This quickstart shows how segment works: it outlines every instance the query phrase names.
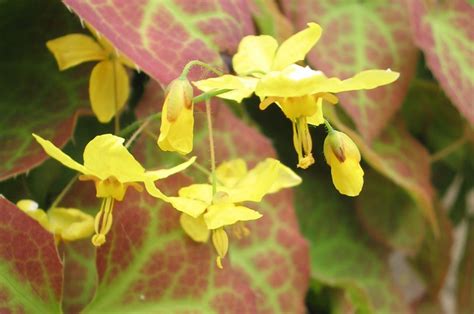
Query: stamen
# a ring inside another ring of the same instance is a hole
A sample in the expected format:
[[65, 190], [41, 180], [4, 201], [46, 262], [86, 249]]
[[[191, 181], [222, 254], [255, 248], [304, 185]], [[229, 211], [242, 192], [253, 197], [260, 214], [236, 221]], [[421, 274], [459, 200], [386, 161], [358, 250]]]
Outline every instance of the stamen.
[[298, 167], [303, 169], [307, 168], [314, 163], [314, 159], [312, 155], [312, 141], [308, 126], [306, 117], [301, 117], [296, 119], [293, 123], [293, 141], [295, 149], [298, 155]]
[[101, 207], [99, 212], [95, 218], [95, 231], [97, 233], [93, 236], [92, 241], [93, 245], [98, 247], [105, 243], [106, 239], [106, 234], [110, 231], [112, 224], [112, 212], [114, 204], [114, 197], [108, 197], [103, 199]]
[[223, 228], [221, 226], [221, 228], [213, 230], [212, 237], [212, 241], [218, 255], [216, 259], [216, 263], [219, 268], [221, 269], [223, 268], [221, 260], [224, 258], [228, 250], [228, 238], [227, 234]]

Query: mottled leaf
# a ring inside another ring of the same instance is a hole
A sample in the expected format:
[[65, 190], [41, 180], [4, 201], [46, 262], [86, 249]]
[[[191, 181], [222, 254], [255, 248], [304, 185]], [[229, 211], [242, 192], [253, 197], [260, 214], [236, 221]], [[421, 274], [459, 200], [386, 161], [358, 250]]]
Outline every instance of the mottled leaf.
[[90, 239], [86, 239], [78, 241], [63, 244], [64, 273], [63, 294], [63, 309], [65, 313], [79, 313], [85, 306], [89, 304], [93, 297], [97, 286], [97, 276], [95, 259], [96, 253], [95, 247], [91, 243]]
[[375, 68], [385, 69], [390, 68], [402, 74], [396, 83], [367, 92], [362, 91], [339, 94], [341, 105], [354, 121], [359, 132], [369, 142], [379, 134], [393, 115], [400, 107], [405, 97], [409, 82], [414, 72], [417, 56], [417, 51], [411, 39], [408, 14], [403, 0], [365, 2], [344, 0], [332, 1], [328, 0], [320, 1], [303, 0], [305, 1], [285, 0], [283, 4], [286, 13], [299, 29], [306, 27], [306, 23], [311, 22], [319, 23], [323, 28], [323, 33], [321, 39], [308, 55], [309, 63], [327, 75], [348, 78], [363, 70]]
[[162, 84], [167, 84], [179, 75], [187, 62], [196, 59], [219, 66], [224, 66], [218, 52], [234, 53], [240, 40], [243, 36], [253, 32], [251, 17], [245, 0], [204, 0], [200, 1], [164, 0], [153, 1], [149, 0], [115, 0], [105, 3], [89, 0], [84, 1], [72, 0], [63, 1], [83, 19], [95, 27], [97, 31], [105, 36], [123, 53], [136, 63], [136, 65]]
[[408, 0], [407, 2], [410, 13], [410, 19], [416, 44], [422, 49], [425, 55], [427, 64], [447, 94], [459, 110], [471, 124], [474, 124], [474, 74], [474, 29], [472, 19], [474, 15], [474, 6], [465, 0], [437, 1]]
[[55, 245], [53, 236], [42, 228], [38, 223], [29, 217], [13, 204], [0, 196], [0, 313], [60, 313], [60, 308], [62, 277], [62, 266]]
[[[195, 243], [183, 233], [179, 224], [179, 213], [168, 205], [143, 193], [139, 194], [130, 189], [124, 201], [116, 204], [113, 227], [107, 238], [106, 244], [98, 250], [97, 264], [99, 275], [99, 284], [96, 297], [84, 313], [99, 313], [105, 311], [113, 311], [140, 313], [158, 312], [175, 313], [191, 312], [196, 313], [305, 313], [304, 300], [309, 278], [308, 246], [300, 234], [292, 205], [293, 200], [291, 191], [281, 192], [265, 199], [262, 203], [252, 205], [263, 213], [263, 218], [248, 225], [252, 235], [240, 241], [231, 236], [229, 254], [224, 261], [224, 269], [220, 271], [215, 264], [215, 253], [210, 243], [204, 244]], [[231, 157], [244, 157], [252, 164], [274, 153], [268, 140], [233, 116], [228, 109], [219, 104], [215, 109], [214, 119], [218, 162]], [[184, 160], [174, 154], [161, 152], [157, 148], [155, 137], [141, 136], [134, 148], [136, 155], [146, 167], [167, 167]], [[200, 121], [203, 113], [195, 112], [197, 121], [194, 152], [202, 166], [207, 167], [209, 150], [207, 145], [206, 126]], [[159, 102], [154, 102], [162, 94], [157, 83], [153, 82], [147, 89], [139, 114], [150, 110], [159, 110]], [[179, 188], [192, 182], [192, 178], [182, 175], [177, 175], [158, 183], [159, 187], [168, 194], [176, 194]], [[207, 179], [207, 175], [194, 170], [186, 172], [201, 181]]]
[[364, 179], [364, 187], [362, 192], [356, 200], [358, 217], [362, 224], [370, 235], [376, 240], [393, 249], [399, 250], [410, 255], [414, 255], [420, 246], [425, 234], [425, 223], [421, 212], [407, 193], [388, 180], [371, 169], [366, 169]]
[[308, 174], [303, 177], [303, 185], [297, 189], [296, 196], [298, 200], [296, 206], [303, 234], [309, 239], [311, 244], [310, 249], [312, 272], [314, 278], [328, 285], [344, 289], [350, 301], [356, 308], [364, 313], [408, 313], [408, 307], [404, 304], [400, 293], [393, 285], [385, 256], [365, 234], [364, 230], [358, 225], [351, 202], [339, 195], [330, 184], [330, 179], [327, 174], [318, 173], [317, 178]]
[[[88, 106], [87, 93], [87, 74], [75, 71], [59, 72], [53, 56], [46, 50], [45, 42], [72, 30], [80, 28], [80, 24], [72, 25], [74, 21], [59, 2], [51, 0], [40, 2], [29, 0], [27, 1], [15, 1], [2, 3], [2, 21], [0, 29], [2, 36], [0, 43], [0, 67], [2, 74], [0, 78], [0, 109], [2, 113], [0, 117], [0, 180], [4, 180], [27, 171], [44, 161], [46, 156], [30, 135], [34, 132], [50, 139], [58, 146], [63, 146], [71, 137], [80, 107]], [[19, 27], [19, 17], [28, 23]]]
[[430, 179], [430, 160], [429, 155], [425, 148], [409, 134], [399, 119], [388, 127], [379, 138], [370, 145], [365, 142], [360, 135], [342, 123], [338, 118], [333, 108], [327, 107], [326, 113], [338, 128], [352, 138], [359, 148], [365, 160], [376, 170], [407, 191], [421, 210], [435, 232], [437, 232], [438, 228], [433, 203], [433, 196], [434, 192]]

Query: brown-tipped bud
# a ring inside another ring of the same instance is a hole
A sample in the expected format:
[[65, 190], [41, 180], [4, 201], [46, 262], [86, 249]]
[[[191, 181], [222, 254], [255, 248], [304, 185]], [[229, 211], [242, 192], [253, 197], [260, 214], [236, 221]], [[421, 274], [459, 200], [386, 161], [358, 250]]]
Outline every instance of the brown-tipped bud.
[[328, 158], [327, 153], [328, 149], [330, 149], [332, 153], [339, 161], [339, 162], [343, 163], [346, 159], [345, 147], [343, 139], [341, 135], [343, 133], [335, 131], [334, 132], [330, 132], [326, 138], [324, 144], [324, 150], [326, 157], [327, 158]]
[[178, 117], [182, 109], [192, 109], [193, 93], [193, 88], [188, 79], [181, 79], [179, 78], [172, 81], [168, 86], [166, 95], [165, 100], [165, 104], [167, 107], [167, 113], [166, 117], [169, 122], [174, 122]]

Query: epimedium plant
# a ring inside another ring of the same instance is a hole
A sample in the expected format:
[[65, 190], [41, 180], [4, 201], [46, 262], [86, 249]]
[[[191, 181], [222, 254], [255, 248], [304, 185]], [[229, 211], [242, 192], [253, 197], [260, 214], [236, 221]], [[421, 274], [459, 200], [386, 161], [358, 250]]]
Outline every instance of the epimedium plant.
[[[52, 82], [47, 103], [68, 100], [66, 105], [46, 107], [47, 118], [18, 126], [7, 144], [1, 179], [33, 169], [31, 174], [4, 181], [6, 199], [0, 199], [4, 216], [0, 224], [0, 292], [1, 308], [7, 312], [171, 312], [300, 313], [325, 309], [337, 312], [400, 313], [434, 308], [450, 262], [445, 259], [452, 241], [452, 225], [440, 208], [430, 176], [429, 162], [439, 162], [472, 139], [472, 126], [458, 118], [454, 125], [463, 125], [461, 138], [445, 149], [434, 140], [434, 148], [441, 151], [431, 157], [397, 116], [393, 125], [385, 126], [404, 98], [416, 61], [416, 49], [410, 38], [397, 47], [389, 41], [412, 34], [402, 20], [411, 16], [415, 40], [427, 55], [427, 62], [449, 95], [453, 92], [441, 76], [453, 74], [435, 66], [446, 61], [463, 64], [463, 54], [436, 54], [418, 30], [431, 27], [438, 50], [446, 39], [434, 13], [424, 19], [423, 14], [444, 4], [417, 3], [369, 4], [346, 3], [328, 4], [324, 1], [282, 2], [280, 12], [273, 1], [242, 1], [210, 0], [194, 6], [189, 3], [139, 1], [126, 9], [121, 0], [102, 6], [86, 1], [66, 0], [66, 7], [79, 16], [81, 24], [58, 3], [49, 3], [43, 15], [34, 17], [36, 31], [41, 24], [55, 30], [37, 37], [28, 53], [16, 55], [18, 70], [28, 76], [40, 73]], [[385, 256], [400, 252], [421, 276], [424, 291], [401, 296], [399, 288], [411, 284], [393, 280]], [[357, 26], [365, 40], [351, 39], [356, 59], [334, 53], [333, 45], [348, 40], [337, 31], [343, 19]], [[257, 121], [255, 101], [265, 117], [261, 125], [278, 149], [278, 159], [269, 141], [248, 124], [247, 108]], [[390, 48], [379, 52], [389, 57], [375, 58], [369, 46], [381, 42], [372, 23], [380, 25], [387, 23], [380, 32]], [[460, 279], [459, 311], [470, 310], [469, 300], [463, 296], [474, 288]], [[459, 15], [473, 7], [460, 0], [445, 7]], [[279, 111], [292, 122], [290, 134], [282, 136]], [[27, 2], [6, 7], [13, 12], [29, 12], [35, 5]], [[461, 71], [462, 92], [467, 94], [472, 77]], [[469, 112], [469, 105], [456, 95], [452, 100], [461, 112]], [[65, 27], [51, 27], [51, 17], [77, 30], [65, 34]], [[425, 133], [416, 123], [407, 125], [421, 140]], [[470, 254], [465, 254], [459, 272], [469, 271]], [[74, 132], [80, 143], [61, 148]], [[4, 126], [18, 114], [12, 109], [5, 116]], [[253, 35], [252, 15], [263, 34]], [[28, 62], [48, 65], [40, 68], [18, 66]], [[232, 61], [226, 65], [218, 52], [228, 53]], [[294, 20], [297, 32], [289, 30], [291, 24], [283, 14]], [[404, 17], [391, 24], [390, 16], [396, 13]], [[29, 102], [13, 89], [10, 93], [19, 100]], [[317, 156], [323, 156], [329, 166], [321, 167]], [[290, 188], [297, 187], [294, 209]], [[23, 144], [18, 146], [20, 130], [25, 130]], [[142, 70], [156, 80], [146, 83]], [[89, 61], [99, 61], [90, 72], [87, 68]], [[312, 149], [324, 138], [320, 153]], [[347, 117], [334, 105], [340, 101]], [[388, 109], [373, 108], [375, 100]], [[377, 212], [375, 198], [385, 209]], [[73, 175], [58, 164], [80, 173]], [[369, 15], [368, 23], [356, 18]], [[314, 9], [298, 12], [308, 4]], [[5, 25], [10, 26], [16, 22], [10, 18]], [[397, 193], [384, 192], [387, 186]], [[265, 121], [271, 121], [278, 134]], [[38, 167], [48, 156], [53, 158]]]

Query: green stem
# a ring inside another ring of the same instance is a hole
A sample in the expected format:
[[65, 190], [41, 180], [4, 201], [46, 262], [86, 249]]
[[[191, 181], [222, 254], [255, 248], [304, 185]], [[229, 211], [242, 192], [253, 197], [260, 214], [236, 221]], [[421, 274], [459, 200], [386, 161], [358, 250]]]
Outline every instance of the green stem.
[[213, 196], [215, 195], [217, 190], [216, 173], [215, 149], [214, 145], [213, 130], [212, 123], [211, 108], [210, 101], [209, 99], [205, 101], [206, 105], [206, 113], [207, 117], [208, 131], [210, 150], [211, 167], [212, 185]]
[[324, 119], [324, 123], [328, 131], [328, 133], [331, 133], [335, 131], [331, 125], [328, 120]]
[[189, 62], [188, 62], [183, 69], [183, 70], [179, 78], [183, 80], [186, 79], [190, 71], [193, 66], [200, 66], [205, 68], [219, 76], [223, 75], [225, 73], [209, 65], [208, 64], [198, 60], [193, 60]]
[[50, 208], [56, 208], [57, 206], [61, 201], [79, 177], [79, 174], [76, 174], [68, 183], [61, 192], [56, 198], [51, 205]]
[[127, 141], [124, 146], [128, 149], [131, 144], [136, 138], [146, 127], [151, 121], [152, 120], [152, 115], [145, 119], [145, 120], [140, 126], [132, 135]]
[[204, 101], [206, 101], [215, 96], [231, 91], [231, 89], [218, 89], [216, 90], [212, 90], [201, 94], [193, 98], [193, 103], [198, 103]]
[[148, 117], [138, 120], [135, 121], [129, 125], [125, 128], [121, 130], [119, 134], [121, 137], [125, 137], [130, 133], [141, 126], [145, 121], [150, 120], [151, 123], [151, 120], [161, 117], [162, 112], [158, 112], [148, 116]]
[[467, 136], [464, 135], [464, 136], [460, 138], [444, 148], [437, 152], [432, 155], [429, 162], [433, 163], [443, 159], [449, 155], [454, 152], [462, 146], [464, 145], [467, 140]]

